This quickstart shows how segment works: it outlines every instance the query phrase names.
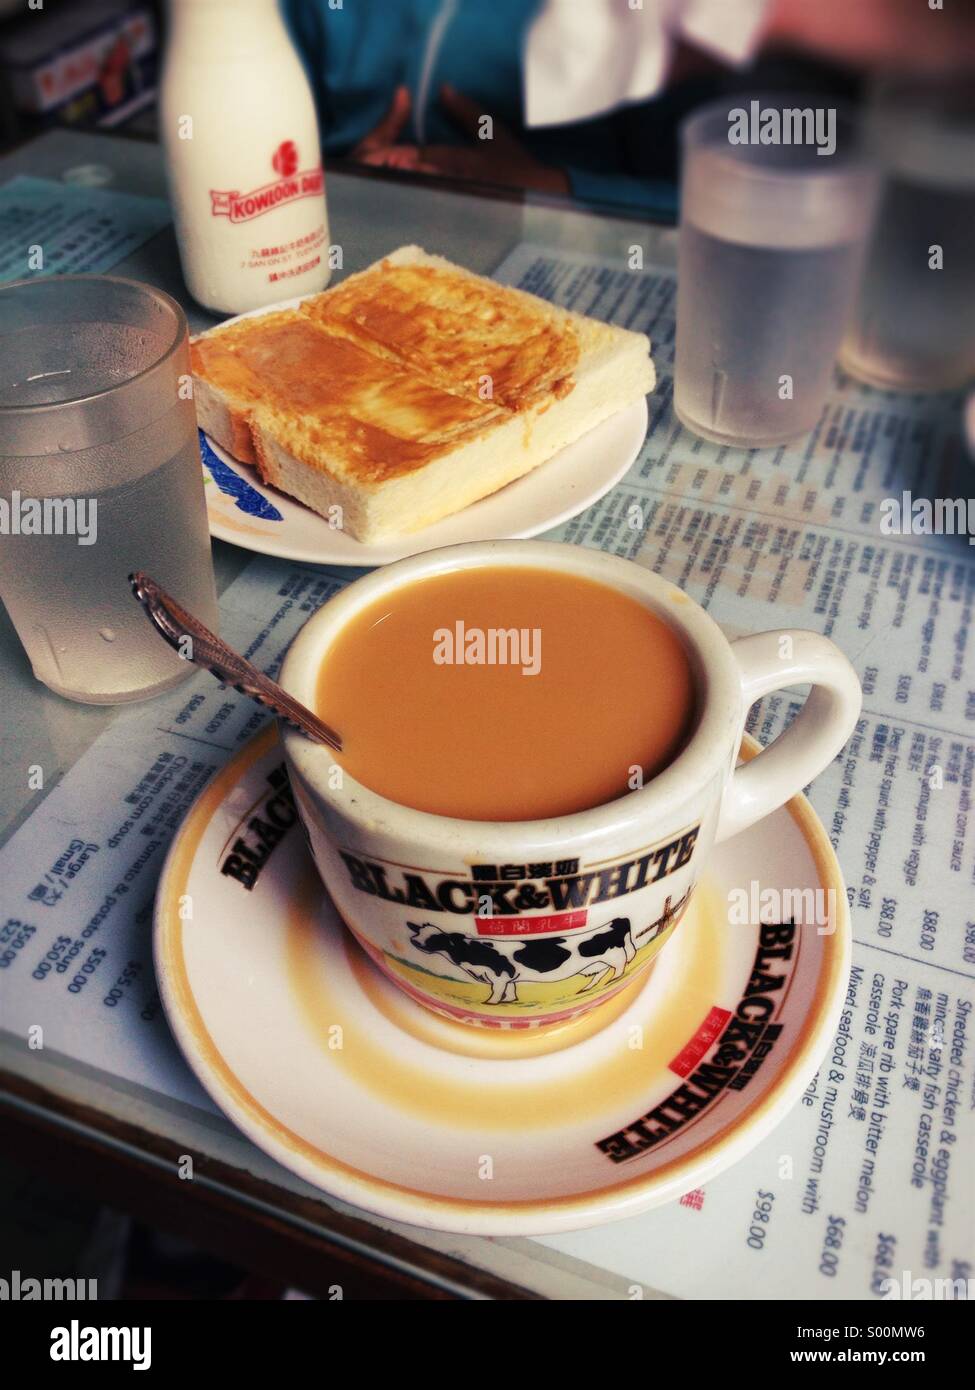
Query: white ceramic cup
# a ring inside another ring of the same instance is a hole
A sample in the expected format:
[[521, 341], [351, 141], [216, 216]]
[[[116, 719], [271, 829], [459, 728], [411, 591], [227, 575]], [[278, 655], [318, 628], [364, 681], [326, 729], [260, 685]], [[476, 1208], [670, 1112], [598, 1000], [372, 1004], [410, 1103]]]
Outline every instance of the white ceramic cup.
[[[697, 691], [697, 717], [691, 736], [675, 760], [643, 787], [590, 810], [552, 819], [517, 822], [480, 822], [435, 815], [396, 804], [336, 770], [334, 753], [291, 729], [282, 731], [292, 784], [318, 870], [342, 917], [373, 961], [414, 999], [455, 1020], [484, 1026], [527, 1027], [563, 1022], [602, 1002], [645, 971], [677, 925], [714, 843], [742, 831], [802, 790], [842, 749], [860, 713], [861, 689], [852, 665], [834, 644], [817, 633], [790, 629], [757, 634], [729, 643], [713, 620], [681, 590], [633, 562], [585, 547], [534, 541], [493, 541], [454, 546], [409, 557], [362, 578], [328, 601], [302, 628], [286, 656], [280, 682], [295, 697], [314, 708], [320, 670], [339, 631], [372, 601], [423, 578], [468, 568], [529, 566], [600, 581], [652, 609], [680, 636], [688, 653]], [[756, 700], [774, 690], [808, 682], [814, 689], [786, 731], [744, 767], [735, 767], [747, 711]]]

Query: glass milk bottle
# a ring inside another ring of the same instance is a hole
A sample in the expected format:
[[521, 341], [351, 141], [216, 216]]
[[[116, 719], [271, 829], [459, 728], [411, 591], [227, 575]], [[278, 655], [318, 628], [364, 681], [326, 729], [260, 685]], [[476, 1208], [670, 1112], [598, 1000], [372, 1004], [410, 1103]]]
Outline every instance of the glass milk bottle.
[[194, 298], [211, 310], [231, 315], [323, 289], [329, 280], [329, 243], [323, 172], [314, 104], [309, 84], [274, 0], [169, 0], [170, 24], [160, 102], [161, 128], [184, 278]]

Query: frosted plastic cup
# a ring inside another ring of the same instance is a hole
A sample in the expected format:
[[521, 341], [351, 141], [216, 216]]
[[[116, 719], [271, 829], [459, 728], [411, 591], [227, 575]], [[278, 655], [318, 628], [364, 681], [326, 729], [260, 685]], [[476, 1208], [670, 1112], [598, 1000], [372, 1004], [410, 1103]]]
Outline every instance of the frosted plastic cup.
[[[679, 419], [696, 434], [718, 443], [744, 447], [772, 447], [802, 435], [817, 425], [829, 388], [835, 359], [854, 300], [876, 197], [877, 175], [864, 153], [855, 124], [846, 109], [821, 97], [756, 96], [725, 99], [702, 109], [683, 124], [674, 406]], [[780, 143], [761, 143], [762, 131], [774, 136], [777, 121]], [[755, 134], [759, 143], [734, 143], [734, 139]]]
[[131, 594], [126, 576], [135, 569], [145, 570], [209, 627], [217, 627], [217, 609], [184, 314], [172, 298], [139, 282], [102, 276], [53, 276], [0, 286], [0, 594], [29, 657], [36, 677], [61, 696], [104, 705], [144, 698], [177, 684], [196, 669], [160, 640]]
[[888, 78], [875, 88], [865, 119], [865, 136], [883, 172], [880, 202], [856, 308], [841, 351], [841, 363], [852, 375], [878, 386], [906, 390], [952, 389], [975, 377], [975, 89], [970, 79], [938, 82]]

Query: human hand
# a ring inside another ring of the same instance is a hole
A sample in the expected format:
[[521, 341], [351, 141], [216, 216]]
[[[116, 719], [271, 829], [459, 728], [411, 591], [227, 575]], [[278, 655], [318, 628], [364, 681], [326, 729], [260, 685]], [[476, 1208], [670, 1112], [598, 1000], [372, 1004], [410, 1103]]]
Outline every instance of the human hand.
[[392, 167], [471, 181], [563, 194], [570, 192], [569, 179], [562, 170], [540, 162], [504, 124], [482, 112], [470, 98], [445, 84], [440, 91], [441, 103], [458, 126], [474, 143], [469, 146], [376, 144], [355, 157], [372, 166]]
[[380, 151], [410, 147], [397, 147], [396, 142], [411, 115], [411, 98], [409, 90], [404, 84], [396, 88], [388, 110], [382, 118], [351, 151], [350, 158], [364, 162], [373, 162], [366, 157]]

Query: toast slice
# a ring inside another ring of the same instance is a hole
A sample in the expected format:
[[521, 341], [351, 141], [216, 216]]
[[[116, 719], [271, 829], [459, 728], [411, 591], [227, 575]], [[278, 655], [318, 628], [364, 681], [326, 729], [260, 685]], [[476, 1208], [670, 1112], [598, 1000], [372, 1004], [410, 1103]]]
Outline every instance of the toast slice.
[[505, 287], [410, 246], [387, 256], [381, 276], [370, 270], [350, 277], [333, 290], [305, 302], [300, 311], [332, 334], [348, 338], [367, 350], [416, 371], [445, 390], [476, 400], [490, 399], [509, 411], [523, 411], [544, 393], [567, 394], [580, 350], [578, 326], [592, 323], [522, 291]]
[[653, 389], [654, 376], [647, 337], [589, 319], [474, 274], [414, 247], [406, 247], [294, 309], [272, 312], [211, 330], [193, 340], [191, 351], [199, 425], [239, 460], [256, 464], [263, 480], [305, 503], [359, 540], [369, 541], [422, 528], [478, 500], [526, 473], [604, 419]]

